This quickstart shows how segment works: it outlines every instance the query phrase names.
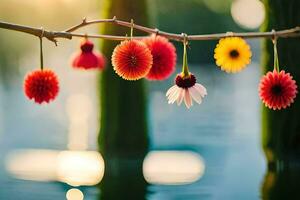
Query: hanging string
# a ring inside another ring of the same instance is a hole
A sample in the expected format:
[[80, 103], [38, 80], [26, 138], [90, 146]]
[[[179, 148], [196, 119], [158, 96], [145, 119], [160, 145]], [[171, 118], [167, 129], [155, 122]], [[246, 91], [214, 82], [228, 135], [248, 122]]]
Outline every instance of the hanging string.
[[155, 34], [154, 34], [156, 38], [159, 34], [160, 30], [157, 28], [155, 28]]
[[184, 49], [183, 54], [183, 63], [182, 72], [183, 78], [188, 78], [190, 75], [188, 67], [187, 54], [187, 46], [188, 44], [187, 35], [186, 33], [182, 33], [183, 37], [184, 35], [183, 45]]
[[131, 25], [130, 36], [130, 40], [132, 40], [133, 36], [134, 22], [133, 18], [132, 20], [131, 18]]
[[39, 38], [40, 40], [40, 68], [42, 71], [44, 67], [43, 58], [43, 40], [42, 42], [44, 34], [44, 30], [42, 27], [42, 32]]
[[272, 30], [273, 34], [274, 32], [274, 37], [272, 38], [274, 53], [274, 71], [275, 69], [278, 73], [279, 71], [279, 60], [278, 56], [277, 43], [277, 39], [275, 30]]

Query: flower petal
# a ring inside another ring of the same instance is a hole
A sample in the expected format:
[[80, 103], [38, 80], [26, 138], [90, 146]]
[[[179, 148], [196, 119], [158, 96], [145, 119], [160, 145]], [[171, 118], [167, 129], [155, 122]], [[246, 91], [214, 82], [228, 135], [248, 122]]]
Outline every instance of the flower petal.
[[202, 98], [207, 95], [207, 91], [205, 87], [202, 85], [198, 83], [197, 82], [194, 86], [197, 91], [199, 92], [202, 97]]
[[170, 87], [166, 93], [166, 96], [169, 96], [172, 92], [175, 88], [176, 89], [177, 86], [176, 85], [172, 85], [174, 86]]
[[184, 89], [180, 89], [180, 91], [179, 95], [177, 99], [177, 105], [180, 105], [182, 102], [184, 98], [185, 90]]
[[176, 84], [175, 86], [174, 84], [171, 88], [170, 87], [166, 93], [166, 96], [169, 96], [172, 92], [173, 90], [177, 88]]
[[170, 94], [169, 98], [168, 96], [169, 101], [168, 102], [169, 104], [173, 104], [175, 102], [179, 95], [181, 89], [178, 87], [172, 92], [174, 93]]
[[192, 98], [199, 104], [201, 104], [202, 100], [201, 94], [199, 93], [195, 87], [194, 85], [193, 87], [192, 87], [188, 89]]
[[185, 104], [188, 109], [192, 106], [192, 100], [189, 92], [188, 89], [183, 90], [185, 91], [184, 96], [184, 100]]

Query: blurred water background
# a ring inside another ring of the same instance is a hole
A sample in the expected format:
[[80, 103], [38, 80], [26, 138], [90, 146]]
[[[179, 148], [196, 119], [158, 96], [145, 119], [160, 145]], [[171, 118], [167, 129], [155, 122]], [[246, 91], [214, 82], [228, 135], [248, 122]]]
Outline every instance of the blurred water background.
[[[217, 42], [192, 42], [189, 55], [192, 72], [196, 74], [199, 82], [207, 87], [208, 95], [200, 106], [195, 104], [189, 111], [184, 106], [168, 105], [164, 93], [173, 83], [173, 75], [169, 80], [162, 82], [148, 82], [151, 150], [144, 162], [144, 177], [148, 183], [141, 186], [129, 188], [126, 180], [117, 180], [121, 184], [115, 184], [115, 190], [138, 193], [146, 199], [152, 200], [187, 199], [236, 199], [251, 200], [260, 199], [266, 168], [260, 142], [260, 104], [257, 91], [260, 73], [260, 40], [250, 41], [254, 56], [252, 64], [245, 70], [233, 75], [222, 72], [213, 63], [213, 48]], [[78, 47], [78, 40], [60, 40], [57, 48], [49, 41], [44, 41], [45, 65], [56, 71], [60, 79], [61, 90], [58, 98], [52, 104], [39, 106], [27, 100], [23, 93], [22, 83], [25, 73], [38, 68], [39, 63], [39, 40], [29, 35], [0, 29], [0, 65], [1, 69], [0, 102], [0, 199], [11, 200], [46, 200], [58, 199], [81, 200], [105, 199], [97, 185], [103, 176], [104, 166], [101, 155], [97, 153], [97, 135], [99, 128], [97, 81], [97, 71], [77, 71], [71, 69], [68, 58]], [[152, 14], [152, 22], [162, 30], [177, 32], [184, 31], [191, 34], [244, 30], [233, 21], [230, 9], [232, 1], [226, 0], [220, 5], [220, 1], [194, 0], [185, 1], [157, 0], [149, 1]], [[91, 19], [99, 18], [102, 3], [95, 1], [61, 0], [50, 1], [32, 0], [24, 1], [12, 0], [0, 0], [0, 20], [39, 27], [43, 25], [45, 29], [62, 30], [77, 23], [84, 17]], [[180, 72], [181, 48], [177, 43], [179, 61], [177, 71]], [[82, 31], [96, 32], [98, 27], [90, 27]], [[82, 164], [87, 162], [90, 166]]]

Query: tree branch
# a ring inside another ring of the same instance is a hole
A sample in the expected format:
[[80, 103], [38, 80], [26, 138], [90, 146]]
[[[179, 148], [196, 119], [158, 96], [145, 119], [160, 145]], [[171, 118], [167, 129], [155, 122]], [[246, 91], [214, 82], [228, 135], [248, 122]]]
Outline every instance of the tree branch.
[[14, 24], [3, 22], [0, 21], [0, 28], [17, 31], [33, 35], [39, 37], [44, 37], [51, 41], [57, 43], [56, 38], [61, 38], [72, 39], [72, 35], [69, 34], [65, 32], [59, 32], [47, 31], [42, 28], [36, 28], [22, 25]]
[[[51, 41], [56, 43], [58, 38], [68, 39], [72, 39], [72, 37], [81, 37], [98, 38], [112, 40], [125, 40], [130, 38], [126, 36], [104, 35], [96, 35], [77, 33], [72, 33], [81, 28], [92, 24], [109, 23], [130, 28], [132, 28], [151, 34], [155, 34], [163, 36], [171, 40], [183, 41], [185, 37], [184, 34], [169, 33], [167, 32], [161, 31], [155, 28], [151, 28], [120, 20], [115, 17], [111, 19], [104, 19], [88, 21], [84, 18], [81, 23], [70, 28], [64, 31], [48, 31], [41, 28], [37, 28], [21, 25], [4, 22], [0, 22], [0, 28], [17, 31], [33, 35], [39, 37], [44, 37]], [[277, 31], [263, 32], [249, 32], [235, 33], [231, 32], [223, 33], [212, 34], [192, 35], [188, 35], [186, 38], [188, 40], [217, 40], [224, 37], [235, 36], [245, 38], [272, 38], [276, 37], [279, 38], [296, 37], [300, 37], [300, 27], [296, 27], [294, 28]], [[147, 36], [133, 37], [133, 39], [141, 39]]]
[[83, 19], [81, 23], [70, 28], [64, 31], [67, 32], [71, 32], [69, 33], [73, 32], [78, 29], [85, 26], [93, 24], [104, 23], [114, 22], [115, 21], [115, 17], [112, 19], [104, 19], [89, 21], [86, 20], [86, 18]]

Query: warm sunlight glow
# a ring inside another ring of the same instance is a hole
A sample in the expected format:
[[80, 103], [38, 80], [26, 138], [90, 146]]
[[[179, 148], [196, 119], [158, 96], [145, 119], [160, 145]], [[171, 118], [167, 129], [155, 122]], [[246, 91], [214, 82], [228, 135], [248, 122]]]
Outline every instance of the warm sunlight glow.
[[59, 154], [58, 159], [57, 171], [58, 179], [59, 180], [73, 186], [88, 185], [95, 185], [99, 183], [103, 177], [104, 173], [104, 161], [102, 157], [98, 152], [76, 151], [64, 151]]
[[8, 155], [6, 162], [6, 169], [17, 178], [26, 180], [47, 181], [54, 181], [56, 176], [56, 169], [57, 157], [59, 153], [58, 151], [46, 150], [18, 150]]
[[236, 23], [246, 28], [252, 29], [256, 29], [257, 28], [263, 23], [265, 16], [265, 11], [263, 3], [258, 0], [235, 0], [232, 4], [231, 9], [231, 13], [233, 18]]
[[143, 164], [143, 173], [145, 178], [148, 183], [155, 184], [175, 185], [178, 184], [186, 184], [194, 182], [198, 180], [204, 175], [205, 165], [202, 158], [197, 154], [193, 152], [189, 151], [151, 151], [146, 157]]
[[104, 165], [104, 161], [102, 157], [98, 152], [94, 151], [66, 151], [44, 150], [20, 150], [9, 154], [7, 159], [6, 166], [7, 171], [16, 177], [20, 179], [28, 180], [47, 181], [60, 181], [68, 184], [73, 186], [90, 185], [96, 185], [102, 180], [104, 173], [105, 166]]
[[69, 131], [68, 148], [71, 150], [86, 150], [88, 147], [88, 136], [89, 130], [88, 121], [91, 111], [92, 105], [91, 100], [87, 95], [81, 94], [75, 94], [70, 96], [67, 100], [66, 106], [66, 110], [69, 118], [70, 123], [69, 127]]
[[90, 98], [87, 95], [83, 94], [73, 94], [67, 99], [67, 103], [66, 107], [67, 113], [69, 117], [70, 118], [75, 121], [78, 121], [87, 120], [89, 115], [91, 112], [92, 107]]
[[66, 199], [69, 200], [83, 200], [84, 198], [84, 194], [78, 189], [73, 188], [69, 190], [68, 190], [66, 194]]

